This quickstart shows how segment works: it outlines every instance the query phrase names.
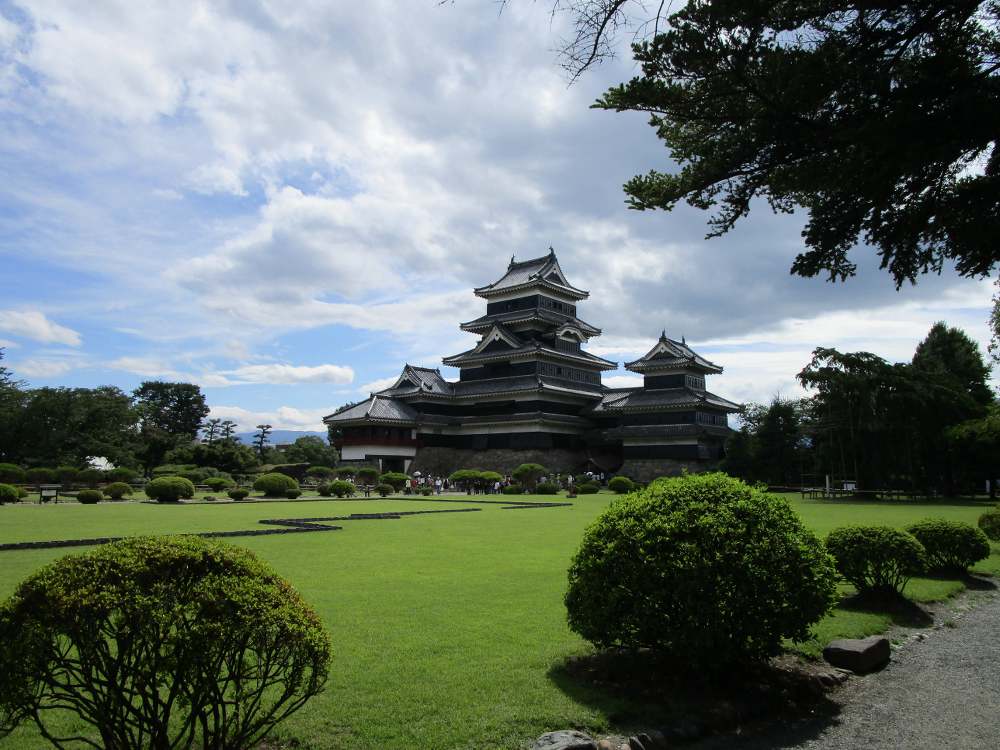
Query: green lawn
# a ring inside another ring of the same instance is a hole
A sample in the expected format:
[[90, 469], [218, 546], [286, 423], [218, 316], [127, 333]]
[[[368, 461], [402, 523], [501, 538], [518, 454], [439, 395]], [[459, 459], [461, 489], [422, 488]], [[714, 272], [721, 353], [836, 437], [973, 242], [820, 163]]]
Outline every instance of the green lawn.
[[[571, 507], [503, 511], [499, 505], [481, 505], [481, 512], [408, 517], [397, 520], [345, 522], [344, 530], [231, 540], [253, 549], [287, 577], [319, 612], [332, 634], [335, 656], [328, 689], [282, 727], [278, 736], [307, 748], [519, 748], [544, 731], [572, 726], [600, 730], [628, 723], [631, 707], [590, 687], [569, 684], [557, 669], [568, 656], [590, 652], [589, 646], [567, 629], [562, 601], [567, 565], [585, 527], [612, 498], [607, 494], [577, 497]], [[379, 511], [471, 507], [467, 504], [390, 498], [383, 500], [157, 506], [137, 503], [0, 507], [0, 542], [134, 534], [259, 528], [259, 518], [315, 517]], [[807, 524], [822, 535], [839, 524], [875, 522], [899, 526], [931, 514], [975, 523], [983, 504], [930, 505], [804, 501], [788, 496]], [[888, 626], [890, 615], [839, 609], [816, 628], [821, 639], [878, 632]], [[0, 596], [6, 596], [30, 571], [68, 552], [63, 550], [0, 552]], [[915, 580], [907, 593], [921, 601], [946, 597], [962, 587], [957, 581]], [[24, 728], [0, 743], [1, 748], [45, 748], [34, 731]], [[1000, 549], [982, 569], [1000, 572]], [[815, 654], [819, 643], [797, 646], [803, 653]]]

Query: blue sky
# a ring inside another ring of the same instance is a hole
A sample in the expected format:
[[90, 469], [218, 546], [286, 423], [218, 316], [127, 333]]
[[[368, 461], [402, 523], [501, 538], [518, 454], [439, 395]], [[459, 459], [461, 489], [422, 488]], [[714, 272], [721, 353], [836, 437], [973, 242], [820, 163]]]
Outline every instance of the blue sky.
[[[962, 280], [949, 271], [897, 292], [869, 249], [855, 250], [860, 276], [842, 285], [789, 276], [788, 269], [801, 244], [801, 216], [774, 216], [763, 205], [725, 238], [705, 241], [705, 213], [684, 206], [669, 214], [627, 211], [620, 185], [636, 172], [670, 167], [667, 154], [642, 117], [589, 110], [598, 93], [635, 73], [627, 53], [568, 86], [555, 55], [566, 19], [550, 19], [546, 3], [512, 3], [500, 16], [488, 0], [346, 3], [0, 2], [0, 341], [12, 370], [33, 385], [116, 385], [129, 390], [148, 378], [189, 380], [201, 384], [215, 413], [250, 427], [262, 420], [287, 429], [321, 429], [320, 416], [381, 386], [408, 362], [432, 366], [475, 343], [457, 324], [480, 315], [484, 305], [470, 290], [501, 275], [511, 255], [534, 257], [554, 246], [571, 282], [592, 292], [580, 315], [605, 331], [589, 350], [621, 363], [646, 351], [663, 327], [726, 368], [710, 387], [735, 401], [800, 393], [793, 379], [817, 345], [870, 350], [892, 360], [905, 360], [936, 319], [964, 328], [985, 350], [991, 282]], [[604, 379], [615, 386], [633, 381], [623, 370]]]

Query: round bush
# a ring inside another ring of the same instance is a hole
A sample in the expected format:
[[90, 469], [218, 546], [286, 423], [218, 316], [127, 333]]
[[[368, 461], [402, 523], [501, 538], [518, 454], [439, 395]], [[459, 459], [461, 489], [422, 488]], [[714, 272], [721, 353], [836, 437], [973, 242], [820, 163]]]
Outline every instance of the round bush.
[[434, 491], [431, 486], [423, 486], [419, 488], [419, 493], [423, 496], [429, 496], [433, 495]]
[[369, 485], [373, 484], [377, 481], [379, 473], [378, 470], [373, 467], [367, 466], [357, 468], [356, 475], [357, 479], [363, 484]]
[[336, 468], [336, 476], [346, 478], [351, 478], [355, 476], [357, 472], [357, 468], [350, 466], [345, 466]]
[[0, 483], [11, 484], [24, 483], [26, 476], [25, 471], [20, 467], [11, 463], [0, 463]]
[[317, 492], [320, 496], [324, 497], [328, 497], [332, 496], [333, 492], [330, 483], [324, 482], [317, 486]]
[[505, 495], [521, 495], [524, 491], [522, 486], [518, 484], [513, 483], [502, 488], [502, 493]]
[[386, 497], [394, 493], [395, 489], [392, 485], [381, 483], [375, 487], [375, 491], [382, 497]]
[[622, 476], [616, 476], [609, 481], [608, 488], [617, 494], [625, 494], [634, 490], [636, 485], [628, 477]]
[[236, 485], [233, 480], [227, 477], [219, 476], [205, 478], [204, 483], [211, 490], [215, 492], [222, 492]]
[[58, 479], [58, 474], [54, 469], [41, 467], [30, 468], [25, 472], [26, 482], [30, 484], [48, 484], [55, 483]]
[[79, 474], [79, 469], [72, 466], [61, 466], [56, 468], [56, 472], [59, 480], [62, 484], [71, 484], [76, 481]]
[[536, 486], [535, 491], [537, 494], [544, 495], [556, 495], [559, 491], [559, 487], [556, 483], [550, 482], [541, 482]]
[[133, 491], [132, 487], [128, 484], [124, 482], [115, 482], [105, 486], [103, 490], [107, 496], [114, 500], [118, 500], [127, 495], [131, 495]]
[[267, 497], [285, 497], [288, 491], [299, 489], [299, 485], [296, 480], [282, 473], [274, 472], [261, 475], [254, 481], [253, 488], [258, 491], [262, 492]]
[[117, 467], [106, 472], [106, 480], [113, 482], [122, 482], [129, 483], [137, 480], [139, 476], [138, 472], [132, 469], [125, 467]]
[[195, 488], [192, 482], [185, 478], [176, 476], [155, 478], [147, 483], [144, 488], [145, 494], [151, 499], [161, 502], [176, 502], [183, 498], [192, 498], [195, 493]]
[[90, 489], [85, 489], [78, 492], [76, 498], [79, 503], [84, 504], [96, 504], [104, 500], [104, 495], [100, 490]]
[[19, 501], [19, 488], [7, 483], [0, 483], [0, 505], [7, 503], [15, 503]]
[[963, 572], [977, 562], [988, 558], [991, 551], [989, 541], [983, 531], [967, 523], [937, 519], [925, 519], [909, 526], [906, 530], [914, 536], [923, 546], [926, 552], [928, 568], [932, 570]]
[[806, 640], [811, 625], [823, 617], [835, 601], [836, 577], [833, 561], [815, 535], [807, 529], [785, 501], [718, 472], [658, 480], [643, 491], [617, 498], [588, 529], [570, 567], [566, 603], [570, 628], [599, 647], [648, 647], [694, 670], [714, 672], [736, 662], [760, 661], [780, 653], [783, 639]]
[[834, 557], [837, 571], [860, 592], [875, 591], [901, 593], [910, 578], [923, 572], [926, 567], [925, 550], [918, 540], [907, 532], [885, 526], [846, 526], [831, 531], [826, 540], [826, 548]]
[[87, 485], [91, 487], [95, 487], [104, 480], [104, 473], [102, 470], [94, 468], [87, 468], [78, 472], [76, 476], [76, 480], [78, 483]]
[[988, 539], [995, 541], [1000, 541], [1000, 510], [993, 510], [987, 512], [980, 516], [978, 523], [979, 528], [984, 532]]
[[598, 484], [591, 482], [584, 482], [576, 485], [576, 492], [581, 495], [586, 494], [597, 494], [599, 490]]
[[333, 468], [325, 466], [311, 466], [306, 472], [307, 476], [317, 479], [329, 479], [337, 474]]
[[249, 496], [250, 492], [249, 490], [245, 488], [236, 487], [228, 490], [227, 495], [229, 498], [235, 501], [240, 501], [245, 499]]
[[[0, 608], [0, 716], [38, 724], [46, 734], [62, 735], [67, 709], [102, 738], [101, 747], [179, 747], [254, 748], [280, 721], [322, 690], [328, 674], [331, 645], [318, 616], [292, 587], [246, 549], [191, 537], [139, 537], [103, 545], [85, 554], [65, 556], [26, 579]], [[164, 700], [167, 689], [176, 693], [177, 700]]]
[[381, 475], [380, 479], [380, 483], [392, 486], [396, 492], [402, 491], [410, 479], [406, 474], [395, 472], [388, 472]]
[[356, 488], [352, 481], [341, 480], [336, 480], [329, 485], [331, 493], [339, 498], [351, 497], [356, 493]]
[[285, 497], [289, 499], [295, 499], [299, 497], [302, 493], [300, 489], [294, 489], [290, 490], [286, 490]]

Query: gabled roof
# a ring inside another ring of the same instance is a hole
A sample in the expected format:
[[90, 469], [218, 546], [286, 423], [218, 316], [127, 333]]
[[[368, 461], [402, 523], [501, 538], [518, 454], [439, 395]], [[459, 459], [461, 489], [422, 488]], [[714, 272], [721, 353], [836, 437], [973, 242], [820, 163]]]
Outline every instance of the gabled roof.
[[684, 388], [647, 390], [643, 388], [606, 390], [600, 403], [594, 406], [594, 411], [607, 413], [641, 411], [703, 406], [709, 406], [733, 413], [739, 409], [739, 405], [711, 393]]
[[679, 342], [667, 337], [664, 331], [654, 347], [641, 358], [625, 364], [625, 369], [636, 372], [664, 369], [688, 368], [715, 374], [723, 372], [723, 368], [703, 358], [688, 347], [683, 339]]
[[443, 363], [452, 366], [460, 366], [464, 364], [479, 364], [491, 361], [506, 360], [521, 360], [543, 355], [551, 359], [565, 360], [571, 363], [580, 364], [602, 370], [612, 370], [617, 368], [617, 363], [609, 361], [585, 351], [573, 352], [562, 351], [537, 343], [529, 343], [518, 348], [499, 351], [484, 351], [477, 349], [468, 350], [442, 359]]
[[542, 321], [557, 326], [568, 324], [574, 325], [590, 337], [598, 336], [602, 333], [600, 329], [578, 318], [566, 315], [546, 309], [532, 308], [528, 309], [485, 315], [460, 325], [461, 330], [469, 332], [478, 332], [487, 328], [495, 323], [508, 324], [536, 320]]
[[419, 392], [438, 394], [451, 394], [453, 384], [445, 380], [437, 369], [418, 367], [406, 363], [395, 383], [388, 388], [378, 392], [378, 395], [394, 396]]
[[477, 354], [484, 352], [490, 345], [496, 342], [502, 341], [514, 350], [523, 348], [526, 344], [522, 340], [502, 326], [498, 324], [494, 324], [490, 330], [485, 333], [480, 341], [477, 345], [471, 352]]
[[503, 293], [536, 287], [546, 288], [577, 300], [584, 299], [590, 296], [588, 292], [572, 286], [568, 281], [559, 264], [554, 251], [551, 247], [548, 255], [526, 261], [516, 262], [513, 257], [504, 276], [491, 284], [474, 289], [476, 295], [486, 298]]
[[357, 404], [346, 406], [324, 418], [324, 423], [370, 422], [381, 423], [416, 423], [418, 419], [418, 413], [407, 404], [384, 396], [373, 395], [366, 400]]

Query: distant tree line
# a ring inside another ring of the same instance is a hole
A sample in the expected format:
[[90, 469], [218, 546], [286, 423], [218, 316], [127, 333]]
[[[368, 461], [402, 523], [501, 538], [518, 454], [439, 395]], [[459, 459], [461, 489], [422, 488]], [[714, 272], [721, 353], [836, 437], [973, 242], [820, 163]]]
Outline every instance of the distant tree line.
[[844, 353], [828, 348], [816, 348], [812, 361], [798, 374], [798, 381], [816, 394], [799, 400], [775, 399], [768, 405], [749, 403], [741, 411], [742, 427], [729, 439], [724, 468], [730, 473], [752, 481], [786, 485], [822, 483], [825, 476], [857, 481], [859, 489], [906, 489], [954, 494], [972, 490], [982, 491], [985, 479], [1000, 479], [1000, 408], [987, 382], [989, 369], [976, 343], [960, 330], [938, 322], [916, 349], [911, 362], [892, 364], [869, 352]]
[[147, 380], [130, 394], [113, 385], [90, 388], [56, 387], [30, 388], [2, 364], [3, 352], [0, 348], [0, 462], [30, 467], [85, 467], [92, 459], [102, 457], [119, 467], [128, 467], [149, 475], [155, 467], [166, 464], [212, 467], [228, 473], [244, 473], [264, 464], [304, 463], [333, 467], [339, 458], [336, 450], [317, 437], [305, 436], [281, 451], [269, 445], [267, 432], [252, 447], [242, 444], [235, 435], [236, 422], [215, 418], [206, 420], [210, 411], [200, 387], [194, 384]]

